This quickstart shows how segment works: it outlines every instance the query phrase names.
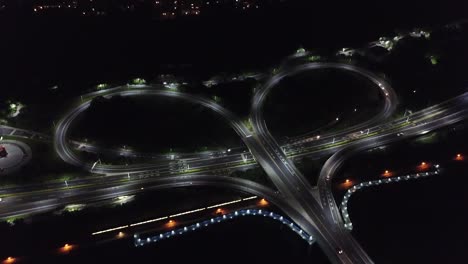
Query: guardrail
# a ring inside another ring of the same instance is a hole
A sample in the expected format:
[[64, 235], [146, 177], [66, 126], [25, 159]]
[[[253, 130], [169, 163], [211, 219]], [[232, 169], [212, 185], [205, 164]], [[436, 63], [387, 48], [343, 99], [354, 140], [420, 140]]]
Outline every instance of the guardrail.
[[351, 231], [353, 227], [351, 220], [349, 216], [347, 205], [351, 196], [357, 191], [367, 187], [390, 183], [395, 182], [404, 181], [421, 178], [422, 177], [427, 177], [433, 175], [439, 174], [439, 168], [436, 164], [436, 170], [429, 172], [423, 172], [419, 173], [400, 176], [389, 177], [389, 178], [363, 182], [354, 186], [347, 190], [345, 194], [341, 203], [340, 209], [343, 219], [345, 228]]
[[314, 238], [292, 222], [288, 219], [282, 216], [272, 212], [259, 209], [243, 209], [226, 214], [187, 226], [162, 233], [156, 235], [143, 238], [136, 234], [134, 236], [134, 241], [135, 247], [143, 246], [148, 244], [153, 243], [169, 238], [180, 235], [206, 227], [207, 227], [213, 224], [219, 223], [236, 218], [243, 216], [259, 216], [268, 217], [277, 221], [279, 221], [283, 224], [287, 226], [296, 233], [309, 244], [313, 244], [315, 242]]

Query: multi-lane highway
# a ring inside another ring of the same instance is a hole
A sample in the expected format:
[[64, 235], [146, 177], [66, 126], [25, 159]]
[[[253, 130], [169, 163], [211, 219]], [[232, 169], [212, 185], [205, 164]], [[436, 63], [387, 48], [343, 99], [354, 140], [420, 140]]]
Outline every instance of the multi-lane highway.
[[[348, 234], [340, 233], [333, 223], [327, 220], [319, 203], [314, 197], [310, 184], [287, 156], [267, 128], [263, 113], [263, 106], [269, 91], [275, 87], [279, 81], [285, 77], [308, 70], [328, 68], [343, 70], [359, 74], [373, 82], [382, 94], [385, 102], [381, 112], [373, 118], [361, 124], [342, 131], [342, 135], [357, 130], [371, 126], [386, 119], [394, 112], [397, 102], [396, 94], [390, 86], [381, 78], [363, 69], [350, 65], [334, 63], [311, 63], [284, 69], [268, 81], [263, 88], [258, 91], [254, 97], [251, 117], [255, 133], [254, 137], [258, 143], [256, 148], [250, 148], [251, 152], [270, 177], [281, 193], [287, 197], [290, 204], [299, 211], [304, 212], [293, 221], [306, 223], [308, 226], [301, 227], [311, 234], [314, 234], [329, 258], [337, 262], [350, 263], [367, 263], [371, 261], [365, 252]], [[336, 134], [332, 137], [341, 137]]]
[[[102, 165], [98, 163], [91, 163], [81, 160], [73, 151], [69, 146], [67, 140], [67, 133], [70, 126], [77, 117], [90, 106], [92, 100], [87, 100], [76, 107], [62, 118], [57, 125], [54, 140], [54, 146], [59, 156], [66, 162], [76, 166], [80, 166], [95, 173], [100, 173], [109, 174], [107, 173], [130, 172], [140, 170], [149, 170], [158, 168], [153, 164], [142, 164], [126, 166], [124, 165], [119, 166], [115, 165]], [[122, 96], [160, 96], [176, 98], [198, 104], [202, 105], [216, 112], [225, 118], [230, 124], [233, 129], [243, 138], [250, 136], [251, 134], [242, 122], [231, 112], [212, 101], [202, 97], [173, 91], [150, 89], [138, 89], [130, 90], [125, 87], [118, 89], [114, 89], [110, 92], [105, 94], [101, 93], [104, 97], [109, 97], [117, 95]]]
[[[408, 117], [387, 122], [394, 111], [397, 103], [397, 98], [394, 91], [385, 80], [363, 69], [351, 65], [332, 63], [310, 63], [283, 69], [269, 80], [265, 84], [254, 96], [251, 118], [254, 131], [250, 131], [232, 112], [205, 98], [178, 92], [155, 89], [147, 86], [138, 88], [119, 87], [86, 95], [57, 125], [54, 140], [54, 145], [59, 156], [65, 161], [95, 173], [100, 173], [107, 176], [83, 178], [66, 183], [58, 182], [0, 189], [0, 197], [4, 198], [0, 205], [0, 217], [39, 212], [49, 210], [69, 204], [91, 202], [153, 189], [198, 185], [213, 185], [236, 189], [264, 197], [276, 205], [301, 228], [314, 237], [333, 263], [372, 263], [372, 260], [345, 229], [339, 211], [331, 193], [331, 180], [345, 159], [357, 152], [392, 142], [401, 138], [421, 134], [443, 126], [450, 125], [465, 119], [467, 115], [468, 92], [454, 99], [415, 113]], [[80, 160], [70, 147], [67, 132], [74, 119], [88, 107], [92, 98], [99, 95], [106, 96], [166, 96], [178, 98], [205, 106], [222, 115], [242, 139], [250, 152], [243, 148], [214, 156], [209, 153], [195, 154], [188, 159], [163, 161], [153, 164], [141, 164], [112, 166]], [[385, 103], [381, 111], [371, 119], [363, 123], [329, 135], [324, 135], [319, 139], [307, 137], [298, 138], [280, 145], [269, 132], [263, 117], [263, 105], [269, 91], [284, 77], [301, 72], [322, 68], [332, 68], [359, 74], [373, 82], [382, 95]], [[291, 158], [302, 155], [322, 156], [334, 154], [326, 163], [321, 172], [319, 182], [319, 199], [315, 197], [310, 185], [293, 163]], [[215, 175], [218, 171], [231, 170], [242, 167], [261, 165], [278, 190], [278, 191], [250, 181], [230, 177]]]
[[[410, 118], [414, 121], [409, 122], [406, 117], [392, 121], [394, 127], [398, 127], [398, 129], [390, 129], [382, 131], [376, 135], [349, 144], [344, 148], [338, 151], [327, 160], [320, 173], [318, 184], [321, 201], [324, 211], [329, 218], [340, 228], [344, 227], [337, 205], [333, 197], [331, 189], [331, 183], [338, 170], [349, 157], [364, 150], [388, 144], [405, 138], [424, 134], [442, 127], [451, 125], [466, 119], [468, 115], [468, 93], [464, 93], [456, 98], [414, 113]], [[409, 123], [411, 125], [404, 125]]]

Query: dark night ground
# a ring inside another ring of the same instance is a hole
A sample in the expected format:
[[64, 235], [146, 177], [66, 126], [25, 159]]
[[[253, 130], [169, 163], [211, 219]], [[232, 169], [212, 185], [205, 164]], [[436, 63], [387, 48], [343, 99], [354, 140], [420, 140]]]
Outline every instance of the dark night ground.
[[98, 248], [72, 258], [65, 256], [61, 258], [53, 259], [58, 263], [65, 262], [69, 263], [82, 263], [86, 261], [93, 263], [133, 263], [137, 259], [139, 263], [156, 263], [164, 260], [174, 263], [188, 262], [193, 263], [277, 263], [281, 262], [300, 263], [329, 263], [316, 244], [309, 248], [308, 244], [287, 228], [265, 218], [256, 218], [251, 217], [238, 219], [233, 222], [221, 223], [199, 232], [190, 233], [186, 235], [166, 240], [148, 247], [134, 249], [132, 245], [124, 244]]
[[294, 8], [279, 8], [251, 16], [247, 15], [222, 14], [218, 16], [189, 20], [159, 22], [145, 19], [113, 18], [104, 19], [36, 18], [22, 14], [0, 16], [0, 23], [10, 26], [0, 28], [2, 39], [0, 49], [5, 51], [0, 62], [1, 78], [6, 96], [21, 94], [20, 98], [28, 96], [41, 96], [43, 90], [56, 84], [69, 90], [78, 90], [106, 81], [125, 81], [138, 76], [151, 79], [157, 73], [162, 73], [179, 68], [173, 66], [182, 64], [193, 65], [187, 72], [196, 75], [200, 72], [215, 72], [264, 67], [273, 65], [302, 45], [307, 48], [333, 51], [345, 47], [356, 47], [387, 34], [394, 34], [394, 29], [410, 29], [414, 27], [448, 23], [466, 16], [463, 0], [450, 4], [446, 3], [414, 2], [393, 3], [384, 8], [377, 2], [350, 3], [349, 8], [332, 2], [288, 1], [287, 5], [299, 4]]
[[153, 96], [136, 96], [134, 97], [117, 97], [94, 104], [84, 112], [80, 121], [77, 120], [76, 127], [71, 128], [71, 137], [81, 139], [86, 138], [93, 142], [98, 142], [98, 145], [109, 147], [120, 147], [124, 145], [132, 147], [138, 151], [153, 153], [167, 153], [172, 147], [172, 151], [189, 152], [202, 150], [203, 147], [225, 149], [238, 146], [242, 144], [239, 137], [222, 116], [205, 107], [188, 103], [179, 99], [175, 99]]
[[[377, 89], [370, 81], [344, 71], [334, 70], [312, 70], [303, 72], [293, 76], [286, 77], [280, 81], [278, 85], [273, 88], [266, 101], [265, 110], [265, 117], [267, 125], [274, 135], [278, 138], [297, 136], [319, 129], [316, 134], [327, 130], [341, 128], [353, 125], [369, 119], [381, 110], [382, 99]], [[335, 121], [336, 116], [341, 120]]]
[[466, 226], [468, 220], [466, 203], [468, 196], [466, 189], [468, 182], [466, 172], [468, 168], [465, 163], [462, 167], [458, 165], [449, 168], [441, 175], [426, 179], [410, 181], [399, 184], [384, 185], [359, 192], [351, 197], [349, 209], [354, 228], [353, 234], [376, 263], [463, 263], [466, 258], [466, 246], [468, 242], [468, 230]]
[[[219, 224], [193, 233], [167, 240], [142, 248], [135, 249], [131, 240], [88, 248], [82, 245], [75, 251], [78, 255], [57, 257], [53, 251], [66, 243], [75, 244], [82, 238], [88, 239], [90, 233], [102, 227], [118, 226], [126, 223], [145, 220], [163, 215], [197, 208], [202, 205], [207, 205], [240, 198], [239, 193], [213, 188], [178, 188], [139, 195], [134, 202], [113, 208], [92, 208], [73, 214], [50, 218], [44, 217], [36, 217], [32, 224], [27, 225], [20, 223], [11, 228], [6, 225], [1, 225], [3, 237], [1, 244], [0, 259], [5, 258], [9, 255], [18, 256], [26, 256], [21, 259], [26, 262], [39, 263], [45, 262], [71, 263], [133, 263], [135, 259], [142, 263], [153, 263], [172, 258], [173, 262], [185, 261], [211, 263], [217, 263], [221, 260], [227, 261], [256, 260], [264, 263], [290, 259], [297, 263], [305, 263], [312, 260], [316, 263], [327, 263], [326, 259], [316, 245], [308, 250], [308, 244], [288, 228], [266, 218], [247, 217]], [[35, 252], [35, 257], [26, 257], [31, 255], [30, 251]], [[275, 210], [273, 206], [267, 210]]]
[[[136, 76], [151, 76], [158, 71], [158, 65], [166, 63], [184, 63], [192, 61], [210, 69], [251, 66], [275, 62], [301, 45], [308, 47], [324, 47], [335, 50], [344, 46], [358, 46], [367, 40], [372, 40], [399, 27], [408, 28], [440, 21], [446, 23], [457, 19], [466, 8], [450, 5], [432, 4], [426, 1], [422, 4], [408, 3], [404, 5], [390, 5], [382, 9], [380, 2], [375, 2], [375, 12], [365, 6], [359, 6], [359, 14], [346, 9], [338, 10], [333, 2], [329, 8], [314, 8], [314, 16], [306, 8], [299, 14], [283, 16], [282, 11], [268, 17], [261, 16], [262, 24], [254, 24], [250, 18], [226, 25], [225, 30], [213, 37], [213, 22], [194, 23], [182, 31], [172, 22], [169, 29], [156, 29], [145, 21], [113, 21], [106, 23], [69, 22], [60, 23], [20, 19], [13, 21], [1, 21], [9, 27], [2, 27], [1, 50], [7, 51], [1, 61], [2, 94], [23, 100], [26, 95], [31, 98], [41, 98], [44, 89], [58, 83], [64, 86], [70, 85], [74, 93], [104, 80], [127, 80]], [[410, 250], [432, 239], [431, 248], [419, 255], [406, 251], [410, 255], [420, 257], [415, 263], [461, 263], [431, 257], [435, 254], [449, 248], [445, 243], [449, 241], [432, 237], [430, 232], [456, 229], [457, 225], [448, 225], [438, 229], [424, 228], [421, 233], [431, 238], [426, 240], [405, 235], [394, 236], [401, 231], [410, 231], [425, 222], [421, 221], [407, 230], [398, 229], [400, 225], [391, 217], [403, 219], [414, 211], [419, 220], [427, 211], [406, 210], [407, 215], [396, 213], [408, 203], [402, 194], [405, 187], [413, 183], [402, 183], [391, 201], [396, 207], [381, 219], [373, 219], [367, 212], [363, 213], [369, 221], [364, 224], [379, 228], [378, 232], [374, 232], [382, 242], [387, 238], [397, 238], [397, 246], [405, 245]], [[370, 240], [370, 254], [379, 257], [389, 260], [405, 251], [392, 250], [389, 246]], [[155, 253], [152, 263], [158, 261], [159, 254], [176, 254], [189, 260], [206, 261], [206, 257], [197, 259], [181, 253], [180, 245], [178, 241], [159, 252], [148, 247], [149, 255]], [[435, 211], [431, 216], [438, 220], [467, 221], [451, 210], [444, 219], [439, 219], [447, 204]], [[269, 239], [263, 243], [265, 248], [249, 247], [262, 252], [280, 252], [274, 239]], [[458, 183], [448, 186], [440, 183], [441, 188], [431, 188], [437, 193], [454, 189], [464, 194], [463, 185]], [[223, 251], [223, 257], [214, 256], [210, 261], [230, 260], [236, 257]], [[188, 248], [207, 249], [206, 244], [197, 242], [188, 244]], [[146, 257], [136, 253], [132, 256], [121, 258], [132, 262]], [[120, 251], [123, 256], [126, 252], [112, 248], [102, 254], [110, 256]], [[397, 204], [394, 198], [402, 196], [404, 202]], [[248, 239], [240, 238], [232, 243], [237, 245]], [[359, 205], [364, 210], [376, 207]], [[220, 247], [221, 243], [212, 243], [214, 248]], [[415, 181], [414, 186], [421, 188], [419, 182]], [[462, 248], [454, 253], [464, 254]], [[394, 263], [406, 262], [398, 258]], [[87, 257], [89, 263], [93, 262], [93, 258]], [[399, 9], [404, 15], [395, 14]], [[206, 233], [200, 233], [200, 237], [204, 238]], [[278, 258], [273, 257], [270, 261], [275, 262]], [[458, 240], [468, 235], [459, 235]], [[437, 203], [442, 200], [435, 196]], [[359, 199], [358, 194], [351, 199]], [[278, 234], [275, 230], [269, 234]], [[239, 249], [241, 253], [248, 249]], [[48, 121], [44, 126], [51, 126]], [[358, 226], [357, 215], [353, 216], [356, 220]], [[334, 23], [335, 18], [341, 18]], [[385, 224], [375, 225], [380, 222]]]
[[[467, 174], [468, 166], [466, 159], [462, 162], [453, 160], [457, 152], [467, 154], [468, 146], [466, 139], [467, 131], [457, 127], [458, 132], [442, 130], [432, 138], [437, 140], [433, 144], [409, 142], [394, 145], [384, 152], [364, 154], [352, 159], [347, 164], [352, 166], [343, 168], [343, 177], [359, 177], [376, 179], [385, 169], [406, 168], [406, 172], [410, 171], [423, 160], [434, 163], [440, 163], [444, 169], [442, 174], [428, 178], [373, 187], [358, 192], [352, 196], [349, 205], [350, 216], [354, 227], [353, 234], [376, 263], [461, 263], [466, 257], [465, 247], [468, 242], [468, 229], [466, 225], [468, 219], [466, 203], [468, 196], [466, 189], [468, 182]], [[404, 169], [399, 169], [400, 173], [405, 173]], [[339, 202], [343, 195], [339, 195]]]

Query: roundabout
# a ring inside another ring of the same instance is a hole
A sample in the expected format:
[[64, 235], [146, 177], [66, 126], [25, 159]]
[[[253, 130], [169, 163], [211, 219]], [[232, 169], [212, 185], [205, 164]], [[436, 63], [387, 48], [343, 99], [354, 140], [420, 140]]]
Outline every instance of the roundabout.
[[26, 144], [22, 142], [14, 140], [2, 140], [0, 143], [0, 176], [10, 174], [16, 171], [22, 167], [30, 161], [32, 157], [32, 152], [30, 147]]

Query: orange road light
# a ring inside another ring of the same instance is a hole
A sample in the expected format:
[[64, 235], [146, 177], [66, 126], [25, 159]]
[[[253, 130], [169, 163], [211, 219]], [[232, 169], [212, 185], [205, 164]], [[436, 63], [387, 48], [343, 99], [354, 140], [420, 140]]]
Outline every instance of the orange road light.
[[168, 227], [172, 227], [176, 225], [176, 222], [175, 221], [171, 219], [171, 220], [168, 221], [166, 225]]
[[353, 185], [353, 181], [349, 179], [345, 179], [344, 182], [343, 182], [340, 184], [339, 185], [340, 188], [345, 189], [346, 189]]
[[458, 153], [455, 158], [455, 160], [460, 161], [464, 159], [463, 155], [459, 153]]
[[423, 163], [422, 161], [418, 167], [420, 170], [426, 170], [429, 166], [429, 164], [423, 161]]
[[3, 262], [4, 263], [13, 263], [17, 260], [15, 258], [10, 256], [11, 257], [6, 258]]
[[259, 202], [260, 205], [264, 206], [268, 205], [268, 201], [266, 199], [262, 198]]
[[61, 247], [59, 251], [63, 253], [67, 253], [71, 251], [74, 247], [74, 246], [70, 244], [66, 244], [62, 247]]
[[120, 231], [117, 235], [118, 238], [121, 238], [125, 236], [125, 233], [121, 232]]

